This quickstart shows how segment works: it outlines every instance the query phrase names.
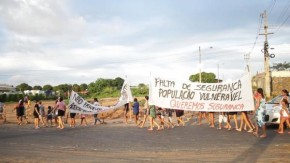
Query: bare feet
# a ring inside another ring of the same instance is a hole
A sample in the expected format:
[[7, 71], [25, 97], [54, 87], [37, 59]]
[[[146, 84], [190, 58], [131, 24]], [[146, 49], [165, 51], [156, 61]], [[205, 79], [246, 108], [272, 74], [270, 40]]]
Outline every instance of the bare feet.
[[260, 138], [264, 138], [268, 137], [264, 134], [260, 136]]
[[276, 133], [283, 134], [285, 132], [279, 131]]
[[254, 136], [259, 137], [257, 132], [253, 132], [253, 134]]

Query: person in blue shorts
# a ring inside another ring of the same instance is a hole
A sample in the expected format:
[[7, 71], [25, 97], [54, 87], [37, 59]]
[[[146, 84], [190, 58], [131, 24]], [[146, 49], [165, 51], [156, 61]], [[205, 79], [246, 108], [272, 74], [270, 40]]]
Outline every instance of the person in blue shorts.
[[134, 98], [133, 110], [133, 114], [135, 117], [135, 123], [138, 124], [138, 121], [139, 117], [138, 119], [139, 113], [139, 103], [137, 99], [138, 98]]

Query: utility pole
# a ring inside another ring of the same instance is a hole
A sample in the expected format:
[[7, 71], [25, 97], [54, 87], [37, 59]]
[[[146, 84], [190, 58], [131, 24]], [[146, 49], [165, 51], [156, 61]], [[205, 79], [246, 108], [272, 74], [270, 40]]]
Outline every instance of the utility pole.
[[249, 74], [250, 70], [249, 62], [250, 58], [250, 53], [248, 53], [244, 55], [244, 58], [247, 64], [246, 66], [246, 70]]
[[271, 95], [270, 80], [270, 67], [269, 62], [268, 41], [268, 35], [272, 34], [274, 33], [268, 33], [268, 25], [267, 14], [266, 9], [263, 14], [262, 12], [262, 17], [264, 20], [264, 34], [259, 34], [265, 36], [264, 49], [264, 63], [265, 79], [264, 89], [266, 96], [266, 98], [269, 99]]
[[219, 64], [217, 64], [217, 72], [218, 70], [217, 74], [218, 84], [220, 80], [219, 77]]
[[199, 45], [199, 83], [201, 83], [201, 49]]

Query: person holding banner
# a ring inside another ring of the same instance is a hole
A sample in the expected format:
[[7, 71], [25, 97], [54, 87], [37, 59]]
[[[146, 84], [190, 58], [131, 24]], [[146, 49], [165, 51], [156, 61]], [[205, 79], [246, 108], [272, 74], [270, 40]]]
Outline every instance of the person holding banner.
[[126, 103], [124, 106], [124, 115], [125, 123], [128, 124], [128, 116], [127, 115], [129, 111], [129, 103]]
[[214, 112], [209, 112], [209, 125], [211, 126], [208, 126], [214, 128], [215, 127], [214, 118]]
[[198, 125], [201, 125], [203, 117], [204, 118], [209, 122], [209, 118], [206, 112], [198, 112]]
[[230, 131], [232, 127], [231, 126], [230, 122], [232, 118], [234, 119], [235, 127], [236, 130], [238, 130], [238, 125], [237, 116], [238, 112], [228, 112], [228, 116], [227, 114], [228, 118], [228, 128]]
[[[94, 113], [94, 118], [95, 120], [94, 125], [98, 124], [97, 123], [97, 121], [99, 121], [101, 125], [101, 123], [102, 123], [100, 119], [98, 117], [98, 113], [96, 113], [95, 115]], [[100, 105], [97, 98], [94, 98], [93, 105], [97, 106], [101, 106]]]
[[243, 111], [241, 112], [240, 121], [240, 127], [236, 130], [240, 132], [241, 130], [242, 132], [243, 126], [244, 125], [245, 125], [244, 129], [246, 130], [246, 126], [247, 127], [251, 128], [247, 131], [249, 132], [253, 132], [254, 131], [254, 127], [253, 127], [251, 122], [248, 116], [248, 115], [247, 111]]
[[173, 111], [175, 110], [171, 109], [166, 109], [166, 113], [168, 116], [168, 120], [169, 124], [173, 127], [171, 128], [174, 128], [174, 125], [172, 117], [173, 115]]
[[220, 112], [219, 115], [219, 125], [218, 129], [221, 130], [222, 128], [222, 123], [223, 121], [226, 125], [225, 124], [224, 128], [228, 128], [226, 129], [231, 130], [231, 127], [230, 126], [228, 117], [227, 113], [223, 112]]
[[258, 131], [259, 127], [262, 128], [262, 136], [261, 134], [260, 138], [265, 138], [267, 136], [266, 133], [266, 127], [264, 119], [265, 115], [265, 100], [263, 90], [262, 88], [258, 88], [257, 91], [257, 95], [258, 95], [256, 99], [257, 100], [256, 103], [255, 110], [257, 123], [256, 124], [256, 131], [252, 133], [256, 136], [259, 137]]
[[184, 110], [177, 110], [174, 112], [176, 112], [177, 122], [177, 126], [179, 126], [180, 122], [184, 127], [185, 125], [185, 123], [182, 119], [183, 114], [184, 116]]
[[79, 125], [83, 126], [87, 126], [86, 115], [84, 114], [79, 115], [81, 116], [81, 124]]
[[76, 124], [75, 119], [76, 113], [70, 113], [71, 122], [70, 123], [70, 127], [74, 128], [75, 126], [75, 122]]
[[66, 107], [65, 102], [64, 104], [63, 99], [64, 98], [60, 97], [56, 105], [56, 107], [58, 111], [58, 127], [56, 128], [63, 129], [64, 129], [64, 124], [62, 120], [62, 116], [63, 117], [65, 113]]

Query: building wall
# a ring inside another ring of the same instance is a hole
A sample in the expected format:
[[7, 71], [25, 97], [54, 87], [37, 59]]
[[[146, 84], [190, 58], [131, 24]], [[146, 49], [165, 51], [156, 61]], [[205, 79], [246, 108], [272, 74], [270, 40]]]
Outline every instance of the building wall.
[[[272, 71], [270, 75], [271, 79], [271, 96], [276, 96], [281, 94], [281, 90], [284, 89], [290, 90], [290, 71]], [[265, 74], [263, 73], [259, 73], [261, 74], [258, 74], [252, 78], [252, 83], [253, 87], [258, 88], [263, 88], [265, 91], [264, 84]]]
[[290, 88], [290, 77], [272, 77], [272, 95], [275, 96], [276, 96], [281, 94], [281, 90], [283, 89], [287, 89], [289, 92]]

